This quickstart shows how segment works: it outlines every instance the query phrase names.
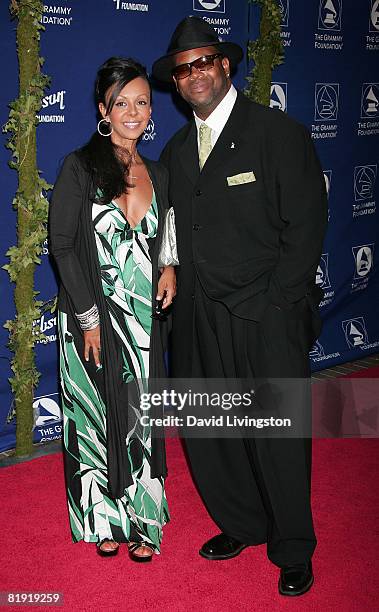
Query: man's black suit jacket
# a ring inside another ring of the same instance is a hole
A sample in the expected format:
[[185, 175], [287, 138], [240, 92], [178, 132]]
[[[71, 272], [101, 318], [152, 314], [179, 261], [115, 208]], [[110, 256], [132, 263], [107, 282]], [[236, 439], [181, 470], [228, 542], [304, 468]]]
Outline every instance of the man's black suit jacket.
[[[309, 133], [306, 128], [283, 113], [254, 103], [239, 92], [232, 112], [201, 172], [199, 170], [196, 126], [193, 119], [173, 136], [162, 152], [161, 159], [170, 172], [169, 199], [175, 210], [179, 258], [177, 308], [184, 307], [192, 288], [194, 268], [204, 290], [210, 298], [223, 302], [232, 313], [243, 318], [260, 321], [269, 302], [289, 310], [294, 303], [307, 295], [315, 311], [323, 293], [315, 286], [315, 275], [322, 251], [322, 245], [327, 223], [327, 198], [324, 177]], [[227, 179], [243, 173], [253, 172], [255, 181], [229, 186]]]

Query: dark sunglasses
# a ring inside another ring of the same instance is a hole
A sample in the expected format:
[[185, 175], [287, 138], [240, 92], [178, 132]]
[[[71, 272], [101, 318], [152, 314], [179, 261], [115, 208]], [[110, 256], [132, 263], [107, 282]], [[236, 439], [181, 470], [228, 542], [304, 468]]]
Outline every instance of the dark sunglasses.
[[191, 75], [192, 67], [195, 67], [197, 70], [204, 71], [208, 70], [214, 66], [214, 60], [223, 56], [219, 53], [217, 54], [209, 55], [205, 55], [191, 62], [187, 63], [181, 64], [172, 69], [172, 74], [175, 79], [178, 80], [186, 78]]

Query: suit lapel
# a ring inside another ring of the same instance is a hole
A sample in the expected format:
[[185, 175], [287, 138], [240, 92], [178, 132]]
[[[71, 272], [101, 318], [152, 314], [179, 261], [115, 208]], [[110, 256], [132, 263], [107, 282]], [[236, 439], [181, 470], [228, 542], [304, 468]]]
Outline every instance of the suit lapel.
[[199, 178], [200, 173], [198, 156], [197, 135], [197, 131], [195, 122], [192, 118], [189, 125], [189, 131], [184, 141], [179, 150], [179, 158], [184, 170], [192, 184], [196, 184]]
[[239, 91], [235, 104], [228, 120], [224, 127], [201, 172], [201, 179], [206, 178], [206, 176], [215, 171], [219, 164], [223, 163], [229, 159], [237, 152], [242, 143], [246, 141], [246, 135], [244, 134], [247, 101]]

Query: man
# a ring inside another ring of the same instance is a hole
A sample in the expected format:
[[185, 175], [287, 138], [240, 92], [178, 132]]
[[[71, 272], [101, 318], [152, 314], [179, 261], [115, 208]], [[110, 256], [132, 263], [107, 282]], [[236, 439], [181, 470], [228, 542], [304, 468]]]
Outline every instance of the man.
[[[317, 308], [321, 295], [314, 282], [327, 222], [327, 203], [323, 175], [307, 130], [283, 113], [251, 102], [231, 85], [230, 72], [244, 54], [237, 44], [220, 42], [211, 26], [201, 19], [189, 16], [176, 27], [166, 55], [154, 63], [153, 74], [157, 79], [174, 83], [179, 94], [193, 108], [194, 118], [173, 136], [160, 157], [170, 172], [170, 199], [175, 210], [179, 259], [177, 300], [174, 311], [172, 341], [172, 368], [174, 377], [227, 378], [275, 377], [291, 379], [309, 377], [308, 351], [321, 329]], [[316, 545], [310, 503], [311, 438], [248, 437], [236, 439], [229, 438], [187, 439], [186, 444], [194, 476], [208, 510], [221, 532], [203, 545], [199, 554], [210, 560], [230, 559], [247, 547], [267, 542], [268, 558], [280, 568], [279, 592], [284, 595], [299, 595], [309, 590], [313, 582], [311, 558]], [[310, 415], [309, 401], [298, 408]]]

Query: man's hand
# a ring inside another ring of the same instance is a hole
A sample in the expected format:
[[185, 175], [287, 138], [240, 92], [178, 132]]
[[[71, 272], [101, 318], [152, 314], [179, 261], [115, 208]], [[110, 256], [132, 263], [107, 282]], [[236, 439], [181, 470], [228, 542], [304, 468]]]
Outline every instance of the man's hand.
[[172, 302], [176, 294], [176, 277], [174, 265], [163, 268], [162, 273], [158, 282], [158, 292], [156, 298], [157, 300], [161, 300], [164, 296], [163, 305], [163, 309], [168, 307]]
[[84, 331], [84, 357], [88, 363], [90, 354], [90, 349], [92, 349], [93, 358], [96, 366], [100, 368], [100, 352], [101, 348], [100, 337], [100, 325], [91, 330]]

